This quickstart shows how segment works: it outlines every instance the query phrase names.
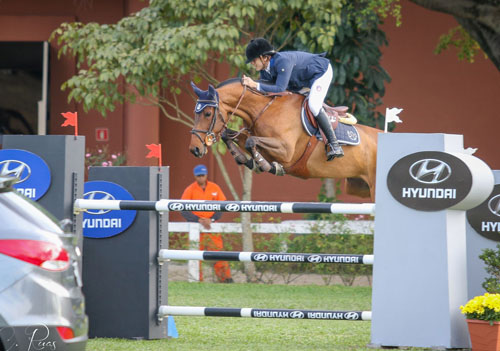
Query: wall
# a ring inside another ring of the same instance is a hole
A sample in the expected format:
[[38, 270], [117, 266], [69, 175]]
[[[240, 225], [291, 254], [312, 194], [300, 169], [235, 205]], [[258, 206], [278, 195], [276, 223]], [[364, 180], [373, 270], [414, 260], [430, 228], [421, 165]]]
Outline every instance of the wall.
[[484, 160], [493, 169], [500, 169], [500, 159], [492, 143], [495, 139], [500, 122], [500, 115], [498, 111], [498, 98], [500, 94], [500, 73], [490, 61], [485, 59], [482, 54], [477, 56], [473, 64], [458, 60], [455, 48], [438, 55], [432, 54], [440, 36], [458, 24], [452, 16], [427, 10], [405, 0], [403, 6], [403, 26], [396, 28], [393, 21], [389, 19], [384, 27], [389, 40], [389, 46], [384, 49], [382, 64], [392, 77], [392, 82], [388, 85], [384, 105], [388, 107], [397, 106], [405, 109], [400, 115], [403, 123], [396, 126], [395, 132], [441, 133], [464, 134], [465, 147], [478, 147], [476, 156]]
[[[457, 24], [451, 16], [430, 11], [403, 0], [403, 25], [397, 29], [390, 18], [384, 26], [390, 46], [383, 48], [382, 64], [392, 77], [392, 82], [388, 86], [381, 111], [394, 106], [405, 108], [400, 116], [404, 122], [396, 126], [395, 132], [456, 133], [465, 135], [465, 145], [479, 148], [476, 155], [484, 160], [494, 169], [500, 169], [500, 160], [496, 155], [495, 148], [489, 146], [490, 139], [494, 137], [498, 126], [497, 117], [496, 99], [500, 94], [500, 72], [488, 61], [479, 56], [474, 64], [458, 62], [454, 49], [437, 56], [432, 53], [439, 36]], [[87, 147], [102, 145], [95, 141], [95, 127], [107, 127], [110, 131], [110, 148], [114, 151], [126, 150], [130, 165], [155, 165], [157, 160], [145, 158], [147, 151], [144, 145], [161, 142], [163, 147], [163, 164], [171, 166], [171, 197], [179, 197], [185, 187], [193, 181], [192, 168], [201, 161], [209, 167], [209, 178], [220, 184], [227, 196], [231, 197], [211, 154], [200, 161], [188, 152], [189, 128], [166, 119], [156, 108], [127, 104], [118, 107], [105, 118], [94, 111], [85, 112], [73, 103], [67, 103], [67, 92], [60, 92], [60, 85], [77, 72], [73, 58], [65, 57], [57, 60], [57, 48], [51, 42], [50, 87], [50, 134], [72, 134], [72, 128], [59, 127], [63, 120], [59, 113], [78, 110], [80, 120], [80, 134], [86, 135]], [[0, 41], [38, 41], [47, 40], [51, 32], [62, 22], [72, 21], [114, 23], [127, 14], [138, 10], [147, 4], [138, 0], [80, 1], [50, 0], [45, 1], [29, 0], [1, 0], [0, 5]], [[316, 201], [322, 180], [303, 180], [287, 176], [281, 177], [254, 174], [253, 195], [254, 200], [301, 201]], [[237, 189], [241, 190], [240, 168], [226, 155], [228, 169]], [[212, 69], [221, 81], [231, 77], [224, 67], [213, 65]], [[194, 107], [194, 101], [184, 99], [185, 111], [191, 114]], [[365, 201], [343, 195], [342, 201]], [[206, 89], [206, 81], [200, 85]]]
[[[77, 111], [79, 118], [79, 135], [86, 135], [86, 148], [93, 148], [109, 143], [109, 149], [115, 152], [127, 150], [127, 146], [131, 144], [131, 165], [135, 165], [134, 159], [139, 159], [137, 144], [142, 146], [139, 152], [146, 153], [144, 143], [158, 143], [158, 112], [142, 105], [128, 106], [117, 105], [115, 111], [108, 113], [106, 117], [94, 110], [85, 112], [81, 106], [67, 100], [68, 91], [61, 91], [61, 84], [77, 73], [75, 58], [68, 56], [62, 56], [58, 59], [58, 49], [57, 44], [54, 40], [50, 45], [49, 121], [48, 126], [49, 134], [73, 134], [73, 127], [60, 127], [64, 120], [60, 113], [70, 111]], [[143, 7], [146, 3], [138, 0], [76, 1], [54, 0], [45, 1], [31, 0], [14, 1], [10, 0], [1, 0], [0, 5], [0, 41], [47, 41], [54, 30], [63, 22], [84, 22], [115, 23], [122, 17]], [[96, 128], [109, 128], [109, 142], [96, 142]], [[147, 165], [155, 164], [153, 160], [146, 160], [141, 163]], [[144, 115], [148, 116], [149, 123], [144, 123]]]

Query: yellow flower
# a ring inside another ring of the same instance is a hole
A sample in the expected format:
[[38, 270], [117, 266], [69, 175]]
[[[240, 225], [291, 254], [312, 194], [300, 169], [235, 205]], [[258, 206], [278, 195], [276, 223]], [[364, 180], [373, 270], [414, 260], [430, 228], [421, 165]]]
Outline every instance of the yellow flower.
[[476, 319], [492, 321], [500, 321], [500, 294], [492, 294], [486, 293], [481, 296], [477, 296], [471, 300], [464, 306], [460, 306], [461, 313], [466, 315], [467, 318], [472, 319]]

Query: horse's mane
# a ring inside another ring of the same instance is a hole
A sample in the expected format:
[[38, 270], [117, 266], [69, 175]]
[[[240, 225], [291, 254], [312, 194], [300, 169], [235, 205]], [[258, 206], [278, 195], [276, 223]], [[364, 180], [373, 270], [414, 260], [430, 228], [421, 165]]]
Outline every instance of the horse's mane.
[[[241, 84], [241, 78], [239, 77], [234, 77], [236, 78], [231, 78], [226, 80], [222, 82], [216, 86], [217, 89], [230, 84], [237, 83]], [[257, 80], [257, 82], [270, 83], [268, 84], [272, 83], [272, 82], [264, 80]]]
[[237, 77], [235, 78], [231, 78], [226, 80], [222, 82], [218, 85], [217, 84], [216, 88], [220, 88], [226, 85], [232, 84], [237, 82], [241, 84], [241, 78]]

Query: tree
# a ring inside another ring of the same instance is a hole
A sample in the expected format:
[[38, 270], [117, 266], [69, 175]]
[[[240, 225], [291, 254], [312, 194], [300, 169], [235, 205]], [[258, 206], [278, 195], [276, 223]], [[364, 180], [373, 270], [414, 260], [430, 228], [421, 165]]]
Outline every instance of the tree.
[[500, 1], [496, 0], [457, 0], [453, 1], [445, 0], [409, 0], [414, 3], [431, 10], [445, 13], [453, 15], [463, 30], [459, 28], [453, 29], [447, 35], [443, 36], [437, 52], [452, 45], [460, 48], [459, 56], [472, 61], [475, 54], [478, 50], [478, 45], [493, 63], [499, 71], [500, 69]]
[[[398, 0], [359, 0], [351, 3], [340, 0], [252, 0], [242, 1], [220, 0], [152, 0], [149, 6], [115, 24], [77, 23], [64, 23], [53, 34], [51, 40], [55, 38], [60, 46], [60, 54], [76, 55], [78, 73], [63, 84], [62, 88], [70, 91], [68, 98], [82, 104], [85, 111], [95, 109], [104, 115], [125, 101], [135, 102], [138, 94], [160, 108], [166, 117], [188, 126], [193, 124], [193, 117], [181, 109], [177, 98], [182, 92], [195, 98], [188, 84], [191, 79], [197, 83], [203, 80], [213, 84], [219, 83], [211, 67], [212, 62], [227, 63], [234, 73], [247, 71], [243, 56], [245, 44], [253, 37], [264, 36], [271, 41], [281, 43], [279, 49], [286, 47], [301, 48], [313, 52], [328, 51], [337, 60], [335, 55], [339, 54], [337, 65], [341, 73], [336, 83], [344, 84], [348, 76], [358, 81], [357, 86], [347, 87], [353, 90], [352, 94], [346, 93], [335, 97], [343, 88], [334, 90], [334, 102], [356, 103], [359, 111], [368, 111], [377, 101], [363, 98], [354, 91], [368, 81], [383, 95], [384, 73], [381, 83], [375, 74], [366, 73], [360, 74], [350, 66], [368, 69], [366, 53], [349, 54], [344, 55], [342, 49], [332, 53], [335, 37], [339, 33], [339, 41], [354, 35], [351, 22], [360, 27], [373, 28], [367, 24], [377, 17], [376, 12], [385, 15], [392, 10], [391, 4]], [[232, 186], [219, 154], [215, 152], [215, 156], [235, 199], [240, 198]], [[250, 200], [251, 178], [249, 172], [243, 171], [245, 200]], [[337, 29], [341, 23], [348, 25], [341, 36]], [[251, 247], [244, 247], [244, 251], [253, 251]], [[243, 242], [250, 246], [252, 240]], [[250, 215], [246, 224], [249, 228]]]

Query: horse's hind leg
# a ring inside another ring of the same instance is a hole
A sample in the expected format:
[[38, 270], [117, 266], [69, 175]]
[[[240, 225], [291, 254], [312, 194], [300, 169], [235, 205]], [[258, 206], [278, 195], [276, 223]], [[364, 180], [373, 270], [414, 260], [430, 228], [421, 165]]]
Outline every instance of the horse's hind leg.
[[255, 137], [248, 137], [246, 142], [245, 147], [252, 156], [254, 161], [257, 165], [261, 171], [271, 173], [275, 175], [281, 176], [285, 174], [284, 169], [282, 165], [276, 162], [269, 163], [260, 153], [257, 149], [257, 143]]
[[234, 137], [237, 132], [229, 129], [227, 129], [222, 133], [221, 138], [234, 158], [237, 164], [244, 165], [252, 171], [255, 166], [253, 159], [249, 159], [245, 156], [241, 150], [234, 142]]

